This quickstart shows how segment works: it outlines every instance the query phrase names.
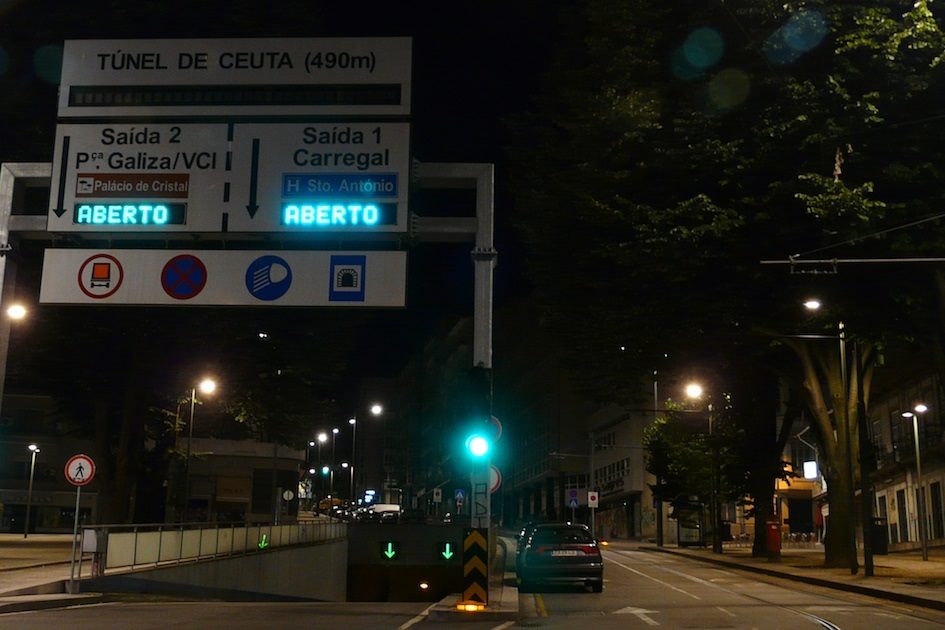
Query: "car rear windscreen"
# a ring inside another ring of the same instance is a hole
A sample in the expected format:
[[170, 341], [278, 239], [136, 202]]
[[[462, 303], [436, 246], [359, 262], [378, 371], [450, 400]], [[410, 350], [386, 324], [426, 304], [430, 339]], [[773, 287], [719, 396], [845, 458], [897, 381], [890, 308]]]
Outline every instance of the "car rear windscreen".
[[592, 543], [593, 539], [588, 531], [582, 528], [568, 527], [562, 527], [560, 528], [539, 528], [535, 533], [533, 539], [533, 544], [583, 544]]

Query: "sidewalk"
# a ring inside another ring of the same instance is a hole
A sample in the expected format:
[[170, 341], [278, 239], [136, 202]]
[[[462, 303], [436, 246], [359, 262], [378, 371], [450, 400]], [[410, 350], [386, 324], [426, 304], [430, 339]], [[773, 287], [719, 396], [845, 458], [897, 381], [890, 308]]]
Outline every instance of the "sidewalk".
[[[824, 548], [820, 546], [808, 549], [782, 549], [780, 561], [771, 562], [764, 558], [753, 558], [749, 547], [726, 547], [721, 554], [715, 554], [709, 549], [668, 546], [660, 547], [651, 544], [634, 546], [641, 550], [674, 554], [720, 565], [807, 583], [945, 611], [945, 548], [929, 549], [929, 561], [922, 561], [921, 552], [902, 552], [874, 556], [874, 576], [868, 578], [864, 575], [862, 554], [859, 559], [860, 567], [857, 575], [851, 575], [849, 568], [824, 568]], [[611, 546], [618, 549], [623, 547], [622, 542]]]
[[[24, 538], [22, 534], [0, 534], [0, 571], [52, 565], [53, 564], [70, 563], [73, 538], [71, 534], [31, 534], [28, 538]], [[68, 566], [65, 573], [68, 578]]]
[[0, 613], [5, 613], [56, 607], [99, 601], [102, 595], [92, 593], [72, 595], [66, 594], [64, 584], [69, 579], [72, 545], [72, 535], [32, 534], [25, 540], [21, 534], [0, 534]]

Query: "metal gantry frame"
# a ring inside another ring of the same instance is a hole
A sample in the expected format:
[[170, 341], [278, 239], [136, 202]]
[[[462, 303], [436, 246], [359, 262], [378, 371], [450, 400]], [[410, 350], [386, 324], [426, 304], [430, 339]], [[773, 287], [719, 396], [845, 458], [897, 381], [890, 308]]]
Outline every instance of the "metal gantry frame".
[[[413, 179], [420, 189], [466, 189], [475, 191], [475, 217], [423, 217], [411, 214], [408, 223], [408, 232], [417, 242], [475, 241], [471, 254], [474, 265], [473, 366], [486, 369], [491, 381], [492, 357], [493, 279], [497, 256], [494, 244], [494, 165], [490, 163], [442, 163], [413, 161]], [[4, 310], [12, 299], [15, 289], [15, 266], [6, 254], [13, 250], [11, 232], [26, 232], [47, 234], [47, 215], [17, 215], [13, 213], [18, 191], [17, 184], [49, 186], [52, 172], [52, 163], [1, 163], [0, 168], [0, 284], [0, 311]], [[2, 405], [10, 336], [10, 319], [0, 316], [0, 409]], [[485, 513], [480, 519], [488, 527], [491, 522], [491, 497], [486, 496]], [[487, 461], [481, 482], [488, 487], [489, 465]]]

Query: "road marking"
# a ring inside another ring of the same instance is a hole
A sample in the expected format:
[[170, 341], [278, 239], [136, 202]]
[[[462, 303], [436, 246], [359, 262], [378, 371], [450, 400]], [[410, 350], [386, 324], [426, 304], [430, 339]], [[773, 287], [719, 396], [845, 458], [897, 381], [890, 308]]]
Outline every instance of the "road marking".
[[735, 614], [720, 606], [715, 608], [718, 608], [716, 609], [732, 617], [736, 617], [736, 615]]
[[429, 606], [419, 614], [413, 618], [409, 620], [399, 627], [398, 630], [405, 630], [418, 623], [426, 618], [429, 612], [436, 604], [434, 603]]
[[542, 597], [540, 593], [535, 593], [534, 596], [535, 603], [539, 616], [543, 617], [547, 617], [549, 616]]
[[807, 618], [813, 621], [828, 630], [842, 630], [839, 626], [826, 619], [824, 619], [815, 615], [796, 610], [788, 609], [789, 610]]
[[512, 626], [517, 622], [514, 621], [509, 621], [505, 623], [495, 627], [491, 630], [504, 630]]
[[702, 598], [677, 587], [672, 584], [648, 575], [614, 560], [610, 558], [609, 562], [621, 567], [631, 572], [656, 582], [666, 587], [679, 592], [700, 601]]
[[670, 569], [662, 569], [665, 571], [679, 576], [690, 580], [697, 583], [710, 586], [715, 586], [721, 588], [712, 582], [688, 574], [683, 572]]
[[636, 608], [631, 606], [615, 611], [615, 614], [633, 614], [649, 625], [661, 625], [656, 621], [647, 616], [660, 612], [658, 611], [647, 610], [642, 608]]

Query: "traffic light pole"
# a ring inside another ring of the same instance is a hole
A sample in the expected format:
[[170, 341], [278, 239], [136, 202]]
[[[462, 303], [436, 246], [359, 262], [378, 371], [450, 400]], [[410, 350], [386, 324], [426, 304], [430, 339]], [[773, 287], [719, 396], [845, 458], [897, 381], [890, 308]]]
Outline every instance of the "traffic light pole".
[[[475, 245], [471, 253], [474, 264], [474, 292], [473, 367], [485, 370], [490, 378], [489, 408], [491, 416], [492, 325], [493, 303], [493, 273], [497, 256], [494, 246], [494, 164], [434, 163], [414, 162], [418, 187], [430, 189], [474, 189], [476, 196], [476, 215], [474, 219], [466, 217], [421, 217], [411, 214], [410, 235], [422, 241], [475, 240]], [[463, 591], [459, 604], [469, 610], [480, 610], [488, 605], [488, 569], [491, 563], [488, 552], [492, 547], [488, 543], [491, 520], [490, 474], [490, 457], [486, 456], [474, 465], [471, 477], [471, 527], [464, 538], [464, 568]], [[485, 557], [485, 577], [480, 570], [483, 564], [481, 556]], [[478, 556], [474, 552], [481, 545], [485, 547]]]

